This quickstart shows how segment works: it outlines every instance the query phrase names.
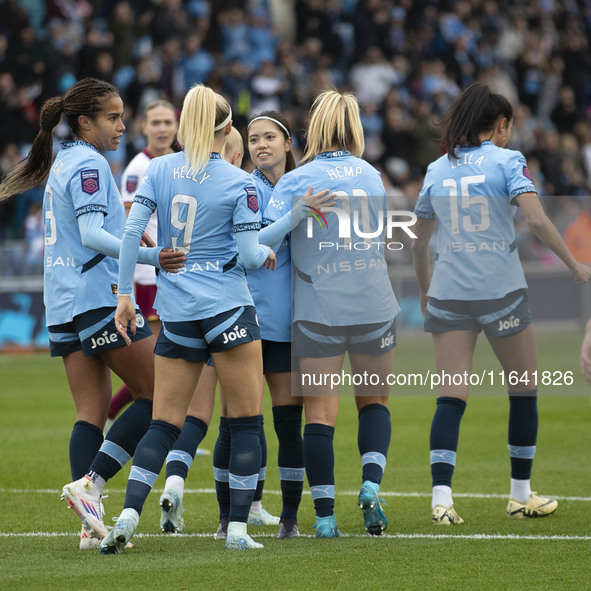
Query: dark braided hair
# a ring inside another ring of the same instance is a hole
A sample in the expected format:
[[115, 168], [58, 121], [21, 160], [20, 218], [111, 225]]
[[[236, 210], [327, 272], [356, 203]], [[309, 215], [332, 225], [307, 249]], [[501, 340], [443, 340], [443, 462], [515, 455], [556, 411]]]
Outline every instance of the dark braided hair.
[[86, 78], [74, 84], [63, 97], [56, 97], [48, 99], [43, 105], [40, 114], [40, 129], [22, 166], [8, 173], [0, 186], [0, 202], [12, 195], [21, 193], [44, 182], [48, 176], [53, 160], [53, 130], [58, 124], [63, 112], [74, 137], [79, 133], [79, 116], [86, 116], [94, 121], [101, 109], [104, 97], [114, 94], [118, 95], [118, 91], [113, 85], [101, 80], [90, 78]]
[[472, 146], [481, 146], [480, 133], [493, 130], [495, 124], [499, 117], [505, 117], [510, 122], [513, 118], [513, 108], [507, 99], [501, 95], [491, 92], [488, 86], [480, 83], [473, 83], [462, 92], [450, 105], [444, 114], [440, 124], [444, 130], [443, 138], [449, 159], [456, 157], [455, 147], [461, 144]]

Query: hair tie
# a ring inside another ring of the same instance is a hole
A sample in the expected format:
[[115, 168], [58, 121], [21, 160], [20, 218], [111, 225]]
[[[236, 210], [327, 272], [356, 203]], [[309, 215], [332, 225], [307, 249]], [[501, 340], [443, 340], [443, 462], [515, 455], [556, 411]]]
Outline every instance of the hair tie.
[[231, 109], [228, 115], [221, 123], [214, 127], [214, 132], [216, 132], [222, 129], [223, 128], [231, 121], [232, 117], [232, 112]]
[[274, 123], [284, 130], [287, 136], [287, 137], [291, 137], [291, 134], [286, 127], [286, 126], [276, 119], [269, 116], [261, 115], [262, 116], [258, 116], [253, 119], [248, 123], [247, 130], [248, 130], [251, 124], [255, 121], [263, 119], [268, 120]]

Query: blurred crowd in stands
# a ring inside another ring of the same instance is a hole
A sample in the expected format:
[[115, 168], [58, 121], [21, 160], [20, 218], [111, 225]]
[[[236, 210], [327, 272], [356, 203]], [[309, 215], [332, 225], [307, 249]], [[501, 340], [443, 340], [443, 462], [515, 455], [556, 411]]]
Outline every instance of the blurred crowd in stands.
[[[139, 123], [144, 106], [156, 98], [167, 98], [180, 109], [185, 92], [196, 82], [206, 83], [231, 100], [235, 126], [243, 132], [248, 116], [263, 109], [276, 109], [291, 118], [297, 154], [303, 149], [306, 111], [319, 91], [331, 87], [352, 90], [359, 98], [366, 140], [366, 158], [380, 169], [397, 209], [413, 209], [428, 163], [442, 154], [436, 121], [459, 90], [478, 80], [510, 99], [516, 112], [510, 148], [522, 150], [545, 208], [581, 261], [591, 263], [591, 0], [575, 0], [0, 0], [0, 171], [5, 172], [23, 158], [37, 132], [39, 108], [45, 99], [65, 92], [78, 78], [93, 76], [110, 81], [119, 88], [126, 107], [126, 143], [108, 156], [116, 178], [144, 144]], [[0, 204], [0, 241], [27, 238], [27, 261], [33, 261], [42, 243], [43, 227], [39, 205], [43, 187]], [[545, 261], [546, 253], [517, 218], [522, 258]], [[58, 128], [56, 142], [67, 138], [66, 126]], [[246, 158], [245, 169], [253, 168]]]

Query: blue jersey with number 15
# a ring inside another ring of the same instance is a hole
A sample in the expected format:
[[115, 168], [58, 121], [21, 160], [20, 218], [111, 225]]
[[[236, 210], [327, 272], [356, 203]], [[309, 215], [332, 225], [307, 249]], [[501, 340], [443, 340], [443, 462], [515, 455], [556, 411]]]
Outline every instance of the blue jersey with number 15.
[[437, 240], [437, 258], [428, 295], [437, 299], [478, 300], [502, 298], [509, 293], [527, 286], [517, 249], [514, 224], [516, 208], [514, 198], [523, 193], [535, 191], [524, 156], [519, 152], [495, 146], [491, 141], [485, 141], [478, 147], [456, 147], [456, 158], [449, 159], [447, 153], [429, 166], [415, 210], [417, 217], [439, 220]]

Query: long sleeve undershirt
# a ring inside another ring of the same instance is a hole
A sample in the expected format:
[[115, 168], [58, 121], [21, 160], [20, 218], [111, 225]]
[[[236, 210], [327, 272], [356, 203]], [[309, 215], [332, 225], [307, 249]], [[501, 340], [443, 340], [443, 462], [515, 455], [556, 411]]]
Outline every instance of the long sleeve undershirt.
[[[119, 258], [119, 256], [122, 240], [109, 233], [103, 228], [104, 220], [104, 214], [100, 212], [90, 212], [78, 217], [77, 220], [83, 246], [94, 250], [102, 254], [115, 258]], [[159, 267], [159, 255], [162, 248], [156, 248], [140, 247], [139, 252], [138, 261], [141, 263]]]

